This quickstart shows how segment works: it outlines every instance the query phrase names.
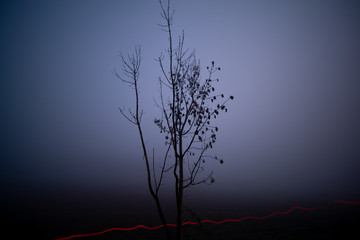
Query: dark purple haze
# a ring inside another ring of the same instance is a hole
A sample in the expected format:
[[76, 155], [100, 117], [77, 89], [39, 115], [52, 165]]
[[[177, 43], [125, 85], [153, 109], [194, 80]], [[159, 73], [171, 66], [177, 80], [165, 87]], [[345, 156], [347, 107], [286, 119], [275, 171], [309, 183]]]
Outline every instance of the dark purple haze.
[[[174, 35], [178, 36], [185, 29], [185, 45], [195, 50], [201, 61], [203, 70], [213, 59], [222, 69], [217, 76], [222, 80], [218, 91], [236, 97], [228, 107], [230, 111], [218, 120], [219, 132], [215, 153], [224, 159], [225, 164], [209, 163], [208, 170], [214, 169], [215, 185], [201, 186], [187, 193], [187, 201], [212, 201], [216, 209], [219, 195], [224, 202], [250, 201], [261, 202], [276, 201], [291, 202], [341, 199], [359, 200], [360, 178], [360, 4], [355, 1], [233, 1], [186, 0], [174, 1], [175, 15]], [[131, 53], [135, 44], [141, 44], [143, 58], [140, 76], [141, 104], [145, 111], [144, 123], [145, 135], [149, 149], [154, 148], [160, 158], [163, 150], [162, 137], [152, 120], [160, 114], [152, 99], [158, 97], [157, 77], [161, 74], [156, 59], [167, 47], [167, 36], [157, 25], [161, 20], [157, 1], [141, 0], [115, 1], [9, 1], [0, 5], [1, 52], [1, 185], [5, 200], [46, 198], [54, 201], [71, 203], [73, 198], [102, 199], [121, 203], [125, 199], [130, 201], [141, 196], [150, 201], [146, 181], [139, 139], [135, 128], [120, 115], [118, 107], [133, 107], [132, 91], [112, 74], [113, 67], [120, 70], [120, 59], [117, 52]], [[171, 184], [166, 184], [164, 194], [172, 194]]]

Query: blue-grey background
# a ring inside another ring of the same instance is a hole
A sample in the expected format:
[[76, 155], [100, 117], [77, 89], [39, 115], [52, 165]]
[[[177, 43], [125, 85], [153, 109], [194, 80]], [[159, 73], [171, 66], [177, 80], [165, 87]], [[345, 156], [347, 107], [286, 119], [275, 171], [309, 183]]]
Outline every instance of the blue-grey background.
[[[360, 13], [360, 4], [356, 1], [248, 1], [176, 0], [171, 5], [176, 9], [174, 17], [174, 37], [185, 31], [185, 44], [190, 50], [195, 49], [203, 70], [213, 59], [222, 69], [217, 76], [221, 81], [217, 88], [221, 92], [235, 97], [228, 107], [230, 112], [221, 116], [215, 154], [224, 158], [225, 163], [209, 162], [207, 170], [214, 170], [215, 184], [199, 186], [187, 192], [187, 202], [207, 202], [214, 208], [221, 208], [224, 203], [239, 205], [249, 202], [263, 204], [267, 202], [328, 201], [339, 199], [357, 200], [360, 192]], [[63, 203], [109, 201], [125, 205], [137, 202], [151, 202], [147, 187], [144, 164], [137, 129], [122, 117], [117, 108], [134, 106], [133, 92], [113, 75], [113, 69], [121, 70], [119, 51], [132, 54], [135, 44], [142, 46], [142, 63], [140, 75], [141, 105], [145, 112], [143, 123], [144, 133], [150, 152], [154, 146], [156, 156], [160, 157], [164, 150], [163, 138], [152, 120], [160, 114], [154, 103], [159, 94], [157, 79], [161, 71], [155, 59], [167, 48], [167, 36], [157, 24], [162, 22], [158, 0], [115, 1], [2, 1], [0, 19], [1, 89], [0, 99], [1, 109], [1, 183], [3, 200], [23, 206], [27, 200]], [[165, 198], [172, 195], [172, 184], [167, 183], [162, 194]]]

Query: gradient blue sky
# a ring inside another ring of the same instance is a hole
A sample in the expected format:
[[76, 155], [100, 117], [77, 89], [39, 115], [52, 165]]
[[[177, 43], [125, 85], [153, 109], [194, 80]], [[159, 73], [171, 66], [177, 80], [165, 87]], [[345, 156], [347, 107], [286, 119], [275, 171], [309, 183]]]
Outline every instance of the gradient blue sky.
[[[224, 158], [225, 164], [209, 163], [209, 170], [214, 169], [215, 185], [196, 188], [204, 196], [222, 196], [229, 199], [296, 199], [339, 198], [358, 195], [360, 191], [360, 65], [360, 4], [355, 1], [243, 1], [183, 0], [173, 2], [175, 13], [174, 35], [178, 36], [185, 29], [185, 46], [195, 50], [203, 69], [213, 60], [222, 68], [217, 77], [221, 78], [220, 92], [235, 96], [227, 114], [221, 116], [216, 153]], [[140, 76], [141, 102], [145, 115], [143, 122], [148, 146], [156, 148], [156, 153], [160, 156], [163, 150], [162, 138], [152, 120], [160, 114], [152, 101], [158, 97], [157, 77], [161, 74], [155, 59], [167, 48], [167, 35], [156, 25], [161, 21], [158, 0], [123, 0], [116, 1], [2, 1], [0, 9], [1, 95], [1, 185], [13, 194], [20, 194], [25, 189], [37, 189], [44, 194], [54, 194], [58, 191], [120, 192], [124, 194], [148, 194], [140, 145], [136, 129], [121, 116], [117, 107], [133, 106], [133, 93], [112, 74], [113, 68], [120, 69], [119, 51], [130, 54], [137, 43], [141, 45], [143, 58]]]

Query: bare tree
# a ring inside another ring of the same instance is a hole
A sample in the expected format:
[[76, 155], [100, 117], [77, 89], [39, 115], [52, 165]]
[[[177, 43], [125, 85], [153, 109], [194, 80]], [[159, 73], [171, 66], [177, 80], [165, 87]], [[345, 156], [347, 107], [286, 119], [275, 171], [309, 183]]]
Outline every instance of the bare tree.
[[159, 175], [155, 175], [154, 160], [151, 168], [141, 126], [141, 120], [143, 113], [139, 108], [139, 99], [138, 84], [141, 55], [140, 47], [136, 46], [134, 55], [129, 55], [127, 59], [121, 54], [123, 66], [122, 70], [124, 77], [115, 72], [116, 76], [135, 90], [135, 111], [129, 110], [128, 115], [123, 108], [119, 110], [127, 120], [137, 126], [146, 165], [148, 186], [151, 194], [156, 203], [158, 212], [165, 229], [168, 239], [172, 239], [159, 201], [159, 191], [165, 173], [171, 171], [175, 181], [175, 185], [177, 220], [177, 240], [182, 239], [183, 207], [183, 198], [185, 189], [198, 184], [215, 182], [211, 172], [207, 174], [201, 174], [204, 170], [204, 164], [209, 159], [215, 160], [222, 164], [223, 160], [214, 155], [205, 154], [215, 145], [218, 127], [212, 124], [213, 120], [222, 112], [227, 112], [226, 103], [234, 97], [225, 98], [224, 94], [216, 94], [214, 85], [219, 79], [214, 79], [214, 74], [221, 69], [215, 65], [214, 60], [207, 68], [207, 78], [203, 81], [200, 74], [201, 69], [200, 62], [196, 57], [194, 51], [190, 52], [184, 48], [184, 32], [175, 47], [173, 41], [172, 28], [174, 11], [170, 11], [170, 0], [165, 7], [160, 0], [161, 13], [164, 23], [159, 25], [168, 34], [169, 46], [165, 55], [161, 54], [157, 60], [162, 74], [159, 78], [160, 100], [156, 103], [161, 112], [161, 118], [157, 118], [153, 121], [159, 128], [161, 133], [165, 134], [165, 143], [167, 147]]
[[[124, 109], [119, 108], [122, 115], [131, 123], [137, 126], [138, 132], [140, 139], [144, 158], [146, 166], [147, 177], [148, 187], [152, 196], [156, 203], [157, 210], [159, 214], [162, 223], [163, 223], [167, 238], [171, 239], [170, 231], [169, 231], [165, 217], [160, 203], [159, 196], [159, 190], [162, 182], [165, 164], [164, 162], [160, 177], [157, 182], [155, 178], [154, 184], [151, 178], [151, 170], [148, 152], [146, 147], [141, 124], [141, 120], [143, 115], [143, 110], [140, 110], [139, 105], [139, 89], [138, 85], [140, 65], [141, 61], [141, 50], [140, 46], [135, 46], [135, 53], [132, 55], [128, 55], [126, 59], [122, 54], [120, 54], [122, 61], [123, 66], [122, 71], [124, 77], [120, 75], [114, 70], [115, 75], [122, 81], [127, 84], [134, 89], [135, 95], [135, 113], [128, 108], [128, 114], [125, 113]], [[154, 173], [154, 178], [156, 177]]]

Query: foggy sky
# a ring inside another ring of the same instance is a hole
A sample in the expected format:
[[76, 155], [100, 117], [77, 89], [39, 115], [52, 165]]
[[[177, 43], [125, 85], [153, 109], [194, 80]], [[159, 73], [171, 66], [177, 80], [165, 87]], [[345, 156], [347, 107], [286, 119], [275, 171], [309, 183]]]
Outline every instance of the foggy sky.
[[[174, 35], [179, 36], [185, 30], [185, 46], [195, 50], [203, 69], [214, 60], [222, 69], [216, 77], [220, 78], [219, 92], [235, 96], [235, 100], [228, 105], [229, 112], [218, 121], [219, 131], [215, 148], [216, 154], [225, 160], [222, 166], [216, 162], [207, 164], [209, 171], [214, 169], [215, 185], [195, 188], [205, 196], [224, 196], [228, 198], [268, 199], [297, 198], [310, 199], [322, 197], [331, 199], [359, 196], [360, 184], [360, 126], [360, 5], [355, 1], [187, 1], [172, 1], [175, 9]], [[1, 3], [1, 139], [1, 186], [19, 193], [25, 189], [39, 189], [50, 192], [87, 189], [92, 192], [116, 191], [147, 194], [144, 164], [137, 129], [124, 119], [118, 111], [119, 107], [133, 107], [134, 99], [131, 90], [112, 74], [114, 68], [121, 70], [119, 51], [130, 54], [138, 43], [142, 48], [142, 65], [140, 71], [140, 101], [145, 113], [143, 124], [147, 146], [161, 156], [164, 144], [153, 119], [160, 115], [153, 101], [159, 94], [157, 79], [161, 72], [155, 59], [167, 48], [167, 37], [157, 24], [161, 22], [158, 1], [141, 1], [123, 0], [119, 1], [30, 1]]]

